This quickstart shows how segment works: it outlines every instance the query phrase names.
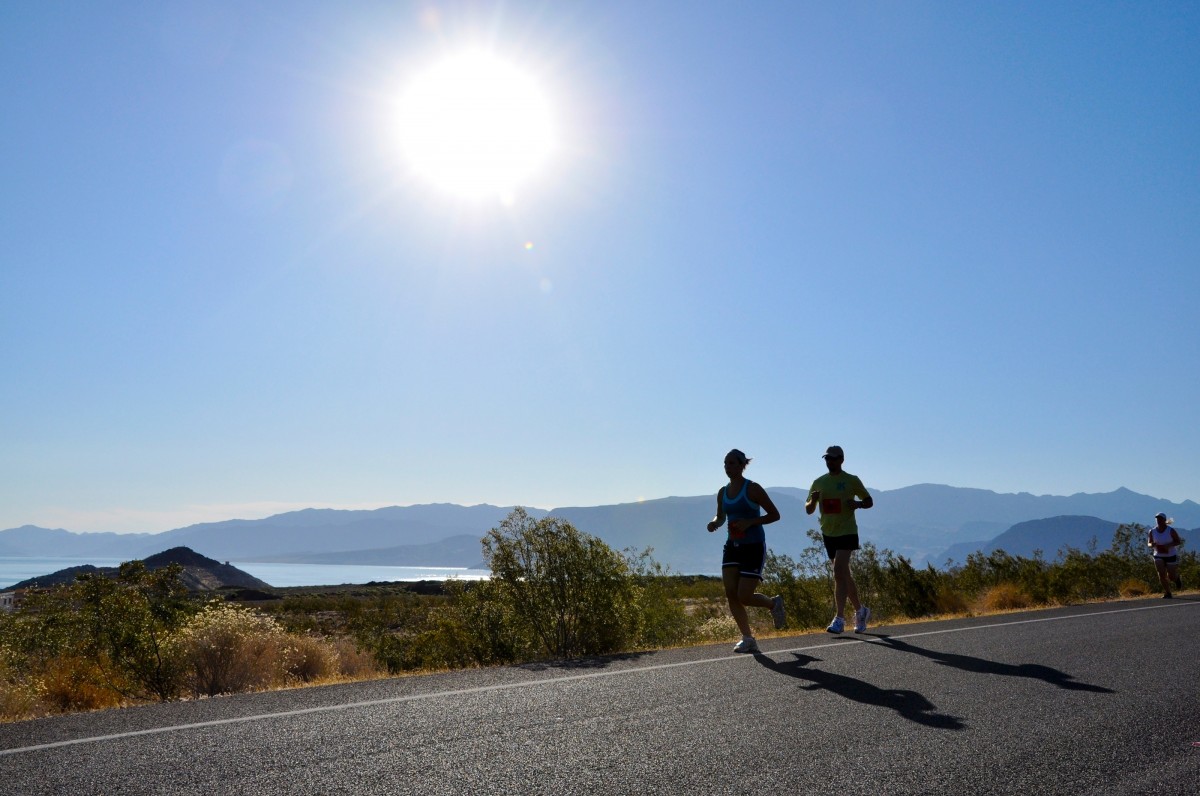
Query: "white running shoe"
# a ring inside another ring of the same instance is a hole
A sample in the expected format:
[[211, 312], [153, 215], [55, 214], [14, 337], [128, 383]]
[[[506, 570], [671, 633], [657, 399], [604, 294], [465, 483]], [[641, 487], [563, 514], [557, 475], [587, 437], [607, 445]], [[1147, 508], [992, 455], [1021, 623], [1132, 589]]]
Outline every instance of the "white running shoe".
[[843, 617], [838, 616], [834, 618], [826, 629], [829, 633], [840, 633], [844, 632], [845, 622]]
[[759, 648], [756, 641], [753, 637], [745, 637], [733, 647], [733, 652], [738, 653], [756, 653], [760, 652]]
[[866, 632], [868, 620], [870, 616], [870, 610], [867, 606], [863, 605], [855, 612], [855, 618], [854, 633], [861, 633]]
[[773, 599], [770, 611], [774, 622], [775, 629], [782, 629], [786, 621], [786, 615], [783, 600], [781, 595], [777, 595]]

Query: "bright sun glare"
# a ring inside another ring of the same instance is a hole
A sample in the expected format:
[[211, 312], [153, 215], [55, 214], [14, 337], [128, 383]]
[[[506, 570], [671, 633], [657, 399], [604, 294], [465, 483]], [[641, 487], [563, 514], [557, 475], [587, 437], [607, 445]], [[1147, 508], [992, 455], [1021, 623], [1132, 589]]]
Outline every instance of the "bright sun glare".
[[495, 197], [507, 200], [520, 185], [536, 174], [554, 152], [556, 144], [555, 130], [549, 107], [535, 80], [521, 70], [485, 52], [472, 51], [445, 58], [416, 77], [400, 99], [399, 127], [402, 145], [412, 167], [439, 188], [453, 194], [472, 199]]

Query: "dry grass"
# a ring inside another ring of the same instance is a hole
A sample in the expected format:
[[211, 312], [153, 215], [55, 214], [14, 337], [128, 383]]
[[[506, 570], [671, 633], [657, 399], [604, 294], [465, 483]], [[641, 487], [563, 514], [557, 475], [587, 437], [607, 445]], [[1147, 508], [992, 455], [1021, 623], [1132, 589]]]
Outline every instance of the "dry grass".
[[40, 684], [33, 689], [50, 712], [60, 713], [83, 712], [119, 706], [123, 701], [121, 696], [113, 690], [102, 685], [103, 676], [99, 666], [93, 661], [77, 657], [66, 657], [52, 660], [43, 674]]
[[1145, 596], [1152, 593], [1150, 586], [1140, 579], [1132, 578], [1126, 580], [1119, 584], [1118, 589], [1119, 594], [1124, 598], [1133, 598]]
[[339, 673], [339, 654], [336, 648], [323, 639], [311, 636], [292, 636], [289, 640], [290, 650], [286, 662], [286, 670], [289, 677], [304, 683], [318, 682], [330, 679]]
[[337, 653], [337, 678], [351, 681], [377, 679], [388, 674], [386, 668], [382, 667], [371, 653], [360, 648], [351, 637], [336, 637], [329, 642]]
[[42, 716], [46, 712], [34, 688], [24, 683], [7, 680], [0, 680], [0, 723], [18, 721]]
[[1009, 583], [1001, 583], [986, 590], [979, 598], [979, 607], [984, 612], [992, 612], [1027, 609], [1035, 603], [1028, 594], [1017, 585]]

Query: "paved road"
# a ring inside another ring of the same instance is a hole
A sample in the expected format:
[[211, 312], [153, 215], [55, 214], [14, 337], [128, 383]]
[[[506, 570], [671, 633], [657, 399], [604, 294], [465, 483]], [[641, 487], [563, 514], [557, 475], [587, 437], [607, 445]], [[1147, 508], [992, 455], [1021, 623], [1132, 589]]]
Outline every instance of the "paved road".
[[760, 656], [734, 656], [727, 645], [667, 651], [575, 665], [512, 667], [181, 703], [0, 725], [0, 791], [17, 794], [632, 794], [920, 794], [1196, 794], [1200, 775], [1199, 598], [1127, 602], [874, 629], [864, 636], [807, 635], [767, 640]]

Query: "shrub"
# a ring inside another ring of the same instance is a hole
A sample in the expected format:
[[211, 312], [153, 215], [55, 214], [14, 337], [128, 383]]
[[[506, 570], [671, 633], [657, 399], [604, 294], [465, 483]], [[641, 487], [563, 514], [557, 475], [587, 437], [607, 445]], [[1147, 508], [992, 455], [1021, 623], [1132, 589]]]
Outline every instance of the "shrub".
[[380, 666], [393, 673], [419, 669], [440, 669], [474, 664], [476, 651], [464, 626], [469, 611], [456, 610], [455, 597], [421, 598], [412, 593], [379, 598], [365, 603], [349, 614], [348, 625], [359, 649], [369, 651]]
[[518, 507], [483, 539], [484, 556], [502, 602], [539, 643], [545, 654], [560, 657], [601, 654], [626, 649], [631, 637], [631, 620], [635, 619], [634, 590], [627, 562], [600, 539], [582, 532], [563, 519], [550, 516], [536, 521]]
[[14, 670], [10, 664], [13, 651], [7, 644], [0, 643], [0, 722], [19, 720], [33, 717], [44, 713], [39, 697], [39, 684], [33, 684]]
[[296, 653], [292, 641], [273, 619], [257, 614], [251, 610], [223, 603], [213, 603], [190, 620], [177, 634], [173, 650], [184, 669], [187, 687], [193, 694], [211, 696], [263, 688], [288, 681], [288, 669]]
[[955, 615], [966, 614], [970, 612], [968, 601], [962, 593], [942, 584], [939, 588], [935, 597], [934, 612], [939, 615]]
[[52, 660], [42, 675], [38, 691], [42, 702], [53, 711], [62, 713], [93, 710], [117, 706], [122, 702], [118, 690], [99, 684], [105, 681], [98, 662], [74, 656], [62, 656]]
[[36, 717], [42, 715], [41, 704], [34, 690], [26, 684], [0, 680], [0, 722], [18, 721]]
[[832, 582], [823, 570], [819, 576], [804, 577], [802, 566], [789, 557], [768, 551], [764, 570], [763, 593], [779, 594], [783, 597], [787, 613], [787, 627], [798, 628], [809, 628], [824, 627], [831, 609], [833, 596]]
[[981, 597], [981, 603], [984, 610], [991, 611], [1016, 610], [1030, 607], [1033, 603], [1031, 597], [1017, 585], [1010, 583], [1000, 583], [986, 590]]
[[333, 678], [339, 671], [339, 653], [335, 647], [323, 639], [306, 635], [292, 635], [290, 639], [291, 655], [286, 658], [286, 670], [289, 677], [306, 683]]
[[473, 665], [475, 661], [467, 639], [467, 631], [458, 613], [448, 606], [433, 606], [417, 627], [394, 638], [403, 648], [404, 668], [429, 670], [461, 668]]
[[121, 564], [116, 579], [93, 574], [80, 577], [71, 594], [79, 603], [78, 618], [86, 632], [86, 652], [102, 665], [97, 668], [107, 685], [125, 696], [136, 698], [174, 699], [179, 693], [181, 674], [177, 661], [168, 653], [167, 646], [170, 635], [194, 610], [180, 579], [182, 569], [177, 563], [150, 573], [140, 560]]
[[740, 632], [732, 616], [724, 615], [725, 616], [712, 617], [704, 621], [695, 631], [695, 637], [698, 642], [705, 643], [729, 640], [740, 637]]
[[625, 551], [625, 561], [635, 585], [633, 604], [636, 618], [633, 637], [635, 645], [641, 648], [660, 648], [683, 643], [691, 637], [698, 622], [687, 612], [684, 601], [673, 598], [669, 591], [670, 577], [669, 568], [654, 560], [651, 547], [639, 552], [629, 549]]
[[895, 556], [888, 551], [885, 556], [885, 566], [882, 576], [884, 592], [902, 615], [911, 618], [928, 616], [938, 611], [939, 575], [932, 567], [917, 571], [904, 556]]
[[517, 661], [533, 654], [537, 644], [529, 629], [517, 616], [500, 583], [488, 579], [471, 583], [453, 582], [448, 585], [452, 605], [457, 614], [465, 635], [464, 642], [473, 660], [480, 665], [493, 665]]
[[374, 655], [360, 647], [352, 638], [343, 636], [332, 639], [330, 643], [336, 655], [337, 673], [341, 676], [350, 679], [367, 679], [377, 677], [385, 674], [386, 670], [380, 667]]
[[[882, 558], [875, 544], [868, 542], [862, 544], [861, 548], [852, 555], [850, 563], [851, 575], [855, 582], [859, 598], [863, 604], [871, 606], [873, 613], [878, 620], [894, 612], [894, 606], [885, 604], [886, 575]], [[886, 555], [891, 556], [890, 552], [885, 551]], [[831, 587], [830, 595], [834, 594]], [[832, 564], [830, 570], [832, 574]]]
[[[21, 609], [0, 624], [10, 663], [29, 683], [47, 676], [58, 691], [56, 702], [70, 704], [74, 699], [68, 692], [85, 688], [85, 677], [90, 685], [108, 689], [127, 699], [173, 699], [178, 695], [181, 675], [165, 648], [173, 630], [194, 610], [179, 579], [181, 568], [175, 565], [149, 573], [140, 560], [122, 564], [115, 578], [86, 574], [73, 583], [29, 594]], [[86, 668], [70, 662], [90, 661]], [[87, 702], [99, 697], [80, 697]]]

